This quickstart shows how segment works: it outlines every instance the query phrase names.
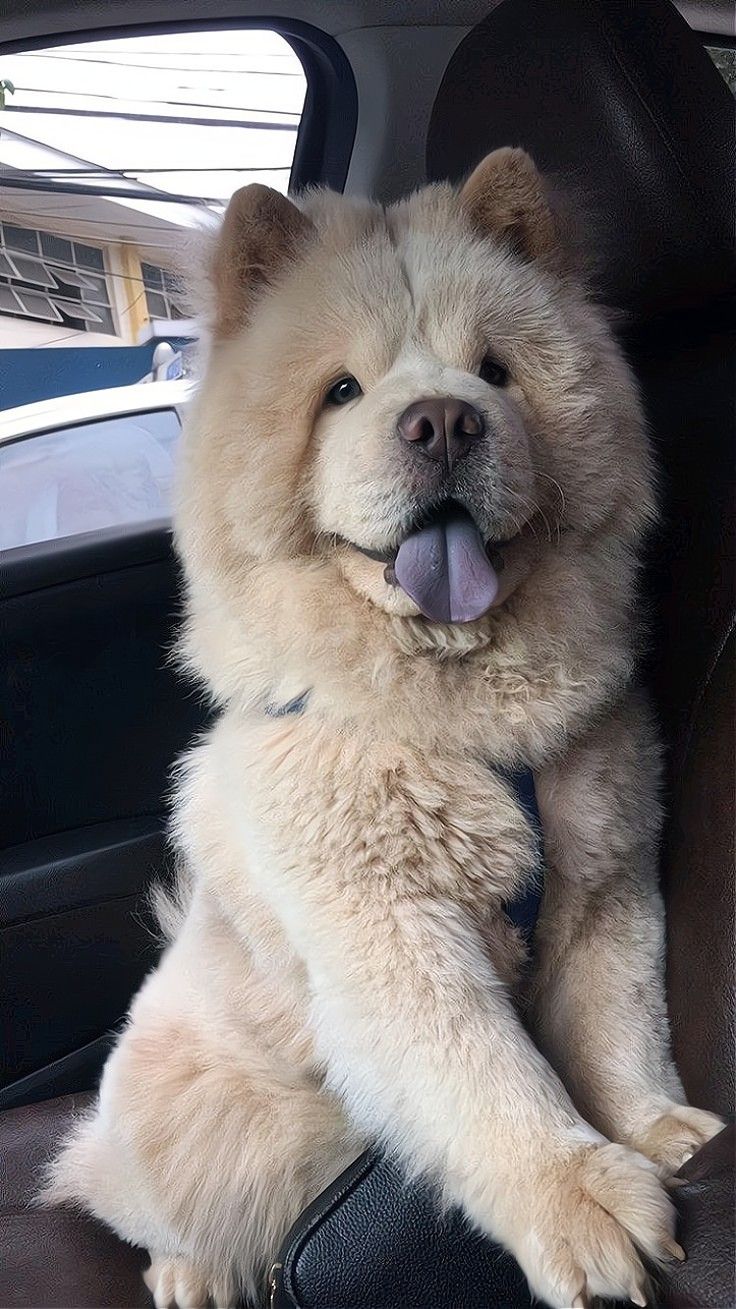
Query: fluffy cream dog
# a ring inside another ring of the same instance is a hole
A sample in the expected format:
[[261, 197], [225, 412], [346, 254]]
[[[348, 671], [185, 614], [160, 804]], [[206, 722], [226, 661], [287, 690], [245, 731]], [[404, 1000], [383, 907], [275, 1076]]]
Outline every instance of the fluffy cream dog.
[[[644, 1263], [676, 1256], [672, 1208], [660, 1180], [720, 1127], [714, 1116], [687, 1107], [670, 1055], [662, 980], [663, 912], [657, 882], [659, 745], [646, 705], [631, 688], [637, 632], [637, 550], [653, 511], [651, 468], [635, 386], [607, 326], [568, 259], [539, 174], [520, 150], [490, 154], [461, 190], [434, 186], [389, 209], [317, 193], [296, 204], [258, 185], [232, 199], [212, 262], [212, 350], [185, 441], [176, 535], [187, 576], [186, 656], [222, 708], [215, 725], [182, 764], [174, 817], [188, 888], [169, 948], [139, 994], [106, 1069], [95, 1111], [79, 1124], [54, 1165], [50, 1197], [83, 1206], [152, 1256], [148, 1280], [158, 1305], [231, 1304], [240, 1290], [256, 1300], [287, 1226], [369, 1140], [385, 1142], [517, 1257], [537, 1295], [552, 1306], [585, 1305], [592, 1294], [643, 1302]], [[503, 907], [533, 873], [531, 828], [500, 769], [523, 765], [534, 769], [549, 869], [532, 971]]]

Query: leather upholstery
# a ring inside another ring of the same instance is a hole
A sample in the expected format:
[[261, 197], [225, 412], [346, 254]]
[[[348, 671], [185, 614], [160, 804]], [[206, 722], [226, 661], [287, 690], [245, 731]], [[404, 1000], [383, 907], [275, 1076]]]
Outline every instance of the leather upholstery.
[[611, 303], [645, 317], [712, 302], [733, 282], [733, 104], [725, 83], [673, 4], [660, 0], [637, 4], [622, 0], [504, 0], [460, 44], [446, 71], [434, 105], [427, 146], [427, 170], [430, 180], [462, 177], [492, 148], [511, 144], [526, 147], [544, 170], [559, 177], [595, 218], [596, 260], [604, 293]]
[[284, 1244], [273, 1309], [400, 1309], [516, 1309], [532, 1309], [532, 1300], [525, 1278], [512, 1256], [477, 1232], [472, 1231], [457, 1210], [440, 1216], [435, 1196], [422, 1184], [406, 1185], [392, 1163], [368, 1151], [304, 1212]]
[[[426, 1257], [414, 1265], [392, 1259], [392, 1237], [400, 1217], [393, 1208], [376, 1200], [387, 1188], [397, 1196], [389, 1165], [364, 1155], [300, 1220], [301, 1233], [285, 1243], [284, 1276], [280, 1279], [273, 1309], [325, 1309], [377, 1309], [426, 1309], [428, 1303], [487, 1309], [525, 1309], [530, 1299], [512, 1259], [464, 1228], [455, 1218], [436, 1220], [419, 1188], [411, 1190], [409, 1212], [414, 1231], [426, 1244]], [[123, 1244], [96, 1223], [68, 1211], [36, 1209], [30, 1205], [52, 1147], [73, 1116], [84, 1108], [90, 1097], [71, 1096], [7, 1112], [0, 1116], [0, 1302], [4, 1309], [142, 1309], [150, 1304], [141, 1277], [144, 1255]], [[691, 1256], [669, 1276], [666, 1303], [672, 1309], [706, 1306], [710, 1309], [729, 1309], [732, 1301], [719, 1298], [733, 1271], [733, 1128], [728, 1128], [681, 1170], [689, 1184], [676, 1193], [682, 1217], [680, 1236]], [[367, 1186], [367, 1196], [360, 1195], [362, 1218], [354, 1228], [349, 1212], [337, 1203]], [[441, 1264], [429, 1257], [441, 1239], [444, 1254]], [[483, 1275], [481, 1296], [474, 1280], [480, 1267]], [[371, 1302], [362, 1297], [366, 1287], [371, 1287]], [[491, 1284], [497, 1289], [494, 1300], [488, 1296]], [[306, 1235], [317, 1240], [307, 1249]], [[364, 1290], [356, 1293], [356, 1277]]]
[[0, 1116], [0, 1305], [4, 1309], [113, 1309], [139, 1309], [150, 1304], [140, 1273], [145, 1263], [143, 1254], [128, 1247], [101, 1226], [69, 1210], [34, 1208], [32, 1201], [38, 1189], [43, 1169], [59, 1136], [74, 1114], [82, 1110], [90, 1097], [70, 1096], [8, 1111]]
[[732, 1124], [716, 1137], [685, 1165], [678, 1176], [686, 1180], [686, 1185], [677, 1191], [677, 1203], [680, 1214], [679, 1237], [689, 1254], [686, 1262], [668, 1270], [665, 1295], [662, 1304], [669, 1309], [731, 1309], [736, 1302], [736, 1252], [734, 1248], [734, 1214], [736, 1210], [736, 1193], [734, 1187], [734, 1163], [736, 1141]]
[[673, 808], [665, 870], [668, 920], [668, 987], [674, 1051], [688, 1097], [697, 1105], [725, 1114], [734, 1111], [734, 1063], [736, 1036], [733, 989], [736, 974], [734, 880], [734, 666], [736, 662], [736, 643], [733, 632], [715, 665], [695, 714], [685, 765], [673, 784]]
[[704, 310], [669, 323], [646, 324], [629, 341], [630, 356], [638, 372], [661, 471], [662, 528], [652, 545], [649, 578], [653, 623], [649, 677], [668, 744], [668, 820], [663, 851], [662, 875], [667, 907], [669, 1001], [676, 1057], [688, 1094], [695, 1104], [723, 1113], [734, 1112], [734, 1006], [736, 894], [734, 871], [734, 725], [736, 721], [733, 632], [736, 610], [736, 515], [734, 501], [733, 429], [736, 410], [736, 357], [733, 334], [728, 334], [715, 311]]
[[[532, 1297], [516, 1263], [505, 1251], [468, 1229], [455, 1212], [440, 1218], [429, 1192], [418, 1185], [404, 1186], [391, 1163], [367, 1152], [305, 1211], [284, 1243], [270, 1309], [381, 1309], [531, 1309]], [[678, 1237], [689, 1254], [685, 1264], [670, 1263], [660, 1279], [656, 1304], [662, 1309], [731, 1309], [734, 1302], [734, 1127], [730, 1125], [684, 1166], [679, 1175], [683, 1182], [675, 1195], [679, 1212]]]

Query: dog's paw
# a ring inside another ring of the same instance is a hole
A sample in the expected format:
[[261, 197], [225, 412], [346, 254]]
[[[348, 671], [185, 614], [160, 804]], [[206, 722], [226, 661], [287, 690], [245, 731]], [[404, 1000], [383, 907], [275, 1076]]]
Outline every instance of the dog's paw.
[[155, 1309], [206, 1309], [211, 1305], [216, 1309], [229, 1309], [237, 1303], [237, 1297], [229, 1277], [211, 1278], [192, 1262], [180, 1256], [158, 1256], [151, 1252], [151, 1266], [143, 1274], [143, 1278], [153, 1297]]
[[632, 1143], [632, 1147], [656, 1164], [660, 1176], [667, 1177], [675, 1173], [705, 1144], [726, 1125], [716, 1114], [686, 1106], [672, 1105], [670, 1109], [658, 1116], [645, 1131], [638, 1135]]
[[526, 1231], [515, 1244], [515, 1252], [536, 1295], [557, 1309], [586, 1309], [593, 1297], [629, 1301], [644, 1306], [649, 1298], [648, 1276], [642, 1257], [655, 1266], [685, 1255], [674, 1239], [675, 1212], [651, 1162], [624, 1147], [610, 1143], [576, 1152], [566, 1163], [542, 1174]]

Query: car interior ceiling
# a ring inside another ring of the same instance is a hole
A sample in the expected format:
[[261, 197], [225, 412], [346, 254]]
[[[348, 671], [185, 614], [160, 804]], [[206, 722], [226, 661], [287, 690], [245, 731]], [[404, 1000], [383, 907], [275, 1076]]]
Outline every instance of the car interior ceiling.
[[[668, 990], [676, 1057], [689, 1096], [702, 1107], [730, 1115], [734, 1108], [733, 1015], [729, 998], [734, 970], [734, 539], [732, 442], [736, 373], [727, 289], [733, 288], [734, 112], [728, 89], [703, 48], [703, 31], [727, 33], [729, 5], [617, 0], [457, 0], [447, 3], [347, 0], [340, 3], [215, 0], [202, 14], [183, 0], [48, 1], [42, 6], [8, 0], [1, 40], [20, 43], [185, 21], [287, 22], [315, 65], [310, 111], [321, 134], [309, 147], [307, 116], [296, 171], [387, 201], [425, 180], [460, 179], [493, 146], [522, 145], [590, 207], [596, 242], [598, 287], [617, 314], [622, 339], [639, 379], [659, 467], [664, 521], [650, 547], [646, 571], [651, 651], [646, 672], [667, 740], [668, 817], [661, 869], [668, 910]], [[180, 606], [179, 574], [164, 521], [12, 550], [6, 558], [2, 593], [5, 743], [14, 765], [3, 769], [0, 936], [3, 1061], [0, 1108], [26, 1107], [7, 1129], [8, 1191], [15, 1215], [32, 1191], [32, 1177], [68, 1109], [48, 1101], [93, 1087], [117, 1024], [159, 948], [147, 906], [151, 882], [171, 872], [164, 828], [171, 764], [208, 718], [200, 691], [182, 682], [166, 658]], [[14, 1217], [10, 1271], [0, 1278], [1, 1304], [138, 1304], [138, 1258], [70, 1216]], [[55, 1290], [17, 1249], [29, 1223], [54, 1262]]]

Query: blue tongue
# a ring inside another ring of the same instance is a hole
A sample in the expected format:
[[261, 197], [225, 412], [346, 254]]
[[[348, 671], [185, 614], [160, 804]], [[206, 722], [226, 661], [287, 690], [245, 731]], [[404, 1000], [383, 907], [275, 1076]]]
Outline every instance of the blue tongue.
[[436, 622], [455, 623], [471, 622], [485, 614], [492, 605], [499, 590], [499, 579], [487, 556], [482, 538], [470, 516], [458, 508], [447, 516], [415, 531], [400, 546], [395, 560], [394, 569], [397, 582], [417, 605], [424, 616]]

